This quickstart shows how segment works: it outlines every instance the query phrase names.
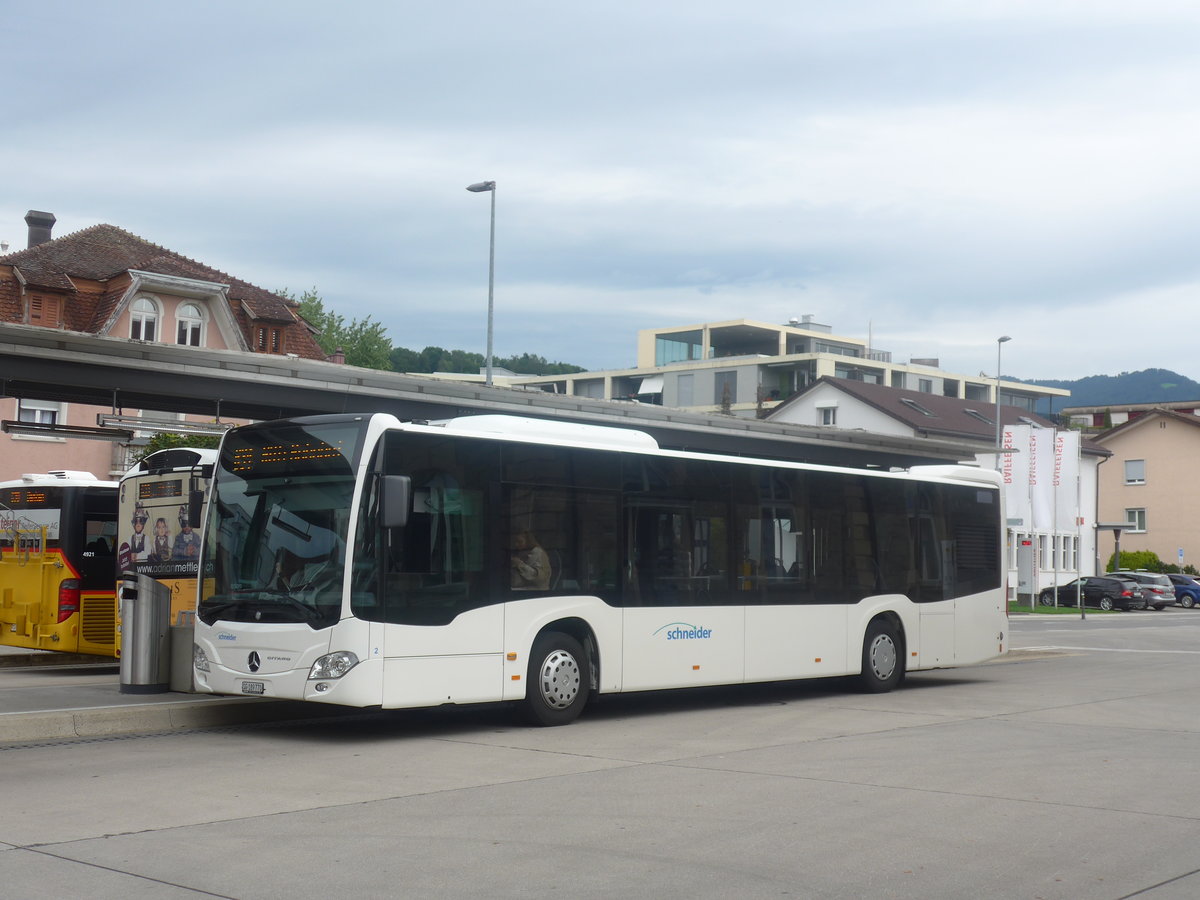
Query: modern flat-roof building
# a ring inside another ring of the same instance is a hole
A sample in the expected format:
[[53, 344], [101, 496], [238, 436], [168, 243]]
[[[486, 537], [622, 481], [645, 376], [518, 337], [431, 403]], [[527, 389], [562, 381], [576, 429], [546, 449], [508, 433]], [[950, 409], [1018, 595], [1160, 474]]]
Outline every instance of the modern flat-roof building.
[[[823, 377], [845, 379], [995, 405], [997, 384], [995, 375], [962, 376], [941, 370], [936, 359], [913, 359], [906, 363], [893, 362], [889, 352], [878, 350], [864, 340], [834, 335], [830, 326], [814, 322], [809, 315], [781, 326], [745, 319], [644, 330], [638, 333], [637, 365], [631, 368], [553, 376], [522, 376], [504, 379], [502, 383], [597, 399], [634, 400], [702, 412], [723, 411], [746, 417], [759, 416]], [[1002, 380], [999, 386], [1001, 403], [1036, 413], [1039, 400], [1070, 396], [1065, 390]]]

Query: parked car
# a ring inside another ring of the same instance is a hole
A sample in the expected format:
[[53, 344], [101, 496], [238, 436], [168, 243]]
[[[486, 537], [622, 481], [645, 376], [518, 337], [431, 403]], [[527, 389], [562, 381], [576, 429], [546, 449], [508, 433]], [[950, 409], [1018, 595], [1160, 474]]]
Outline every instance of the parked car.
[[1146, 600], [1147, 608], [1152, 607], [1156, 610], [1160, 610], [1169, 605], [1174, 605], [1176, 593], [1170, 579], [1166, 575], [1146, 572], [1115, 571], [1107, 575], [1136, 582], [1140, 585]]
[[1057, 587], [1043, 589], [1039, 595], [1039, 602], [1046, 606], [1054, 606], [1056, 593], [1058, 606], [1077, 606], [1077, 596], [1082, 594], [1084, 606], [1105, 610], [1118, 609], [1146, 609], [1146, 600], [1140, 587], [1135, 581], [1109, 576], [1086, 576]]
[[1167, 576], [1174, 586], [1176, 601], [1180, 606], [1190, 609], [1200, 603], [1200, 582], [1193, 576], [1182, 574], [1168, 574]]

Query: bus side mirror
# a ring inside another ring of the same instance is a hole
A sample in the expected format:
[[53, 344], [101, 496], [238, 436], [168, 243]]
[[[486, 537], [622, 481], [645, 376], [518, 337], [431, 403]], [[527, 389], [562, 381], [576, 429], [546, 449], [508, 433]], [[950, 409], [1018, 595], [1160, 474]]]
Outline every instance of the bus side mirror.
[[188, 521], [189, 527], [196, 529], [200, 527], [202, 523], [202, 517], [205, 498], [205, 492], [201, 490], [194, 490], [189, 492], [188, 511]]
[[380, 515], [382, 527], [389, 528], [404, 527], [407, 523], [411, 505], [411, 477], [396, 475], [383, 475], [381, 479], [381, 503]]

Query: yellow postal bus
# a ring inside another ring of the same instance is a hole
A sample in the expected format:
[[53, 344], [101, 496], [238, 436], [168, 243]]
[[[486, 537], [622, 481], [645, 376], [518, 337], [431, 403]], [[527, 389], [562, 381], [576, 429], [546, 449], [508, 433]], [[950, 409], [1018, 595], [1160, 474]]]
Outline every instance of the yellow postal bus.
[[116, 628], [115, 567], [117, 527], [117, 482], [98, 480], [92, 473], [63, 470], [22, 476], [19, 480], [0, 483], [0, 645], [110, 656], [117, 655]]

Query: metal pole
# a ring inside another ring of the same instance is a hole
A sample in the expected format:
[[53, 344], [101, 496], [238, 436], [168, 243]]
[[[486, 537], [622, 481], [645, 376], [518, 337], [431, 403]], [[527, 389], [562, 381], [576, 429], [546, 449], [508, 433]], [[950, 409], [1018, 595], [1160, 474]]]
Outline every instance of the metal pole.
[[485, 384], [490, 387], [493, 383], [493, 334], [494, 312], [494, 266], [495, 232], [496, 189], [494, 181], [491, 190], [491, 204], [489, 254], [489, 278], [488, 293], [486, 365]]
[[1001, 351], [1003, 343], [1012, 339], [1006, 335], [997, 338], [997, 363], [995, 409], [995, 434], [996, 470], [1000, 472], [1002, 468], [1001, 461], [1002, 457], [1001, 436], [1001, 418], [1000, 413], [1001, 401], [1000, 397], [1001, 383]]
[[485, 384], [490, 387], [493, 382], [493, 339], [494, 307], [494, 267], [495, 233], [496, 181], [486, 181], [469, 185], [466, 189], [471, 192], [491, 192], [490, 230], [489, 237], [489, 273], [488, 296], [487, 325], [487, 343], [485, 365]]

